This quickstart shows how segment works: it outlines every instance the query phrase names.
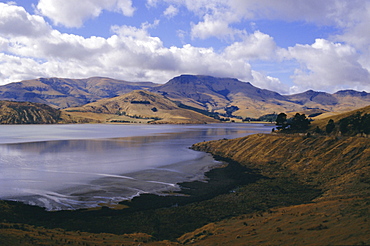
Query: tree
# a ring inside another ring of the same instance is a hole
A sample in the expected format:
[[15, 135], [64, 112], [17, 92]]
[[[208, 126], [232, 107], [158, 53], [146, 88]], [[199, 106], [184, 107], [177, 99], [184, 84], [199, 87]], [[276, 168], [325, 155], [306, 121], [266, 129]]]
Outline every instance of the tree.
[[292, 130], [303, 131], [307, 130], [309, 128], [310, 122], [308, 118], [306, 118], [305, 114], [301, 114], [297, 113], [296, 114], [292, 120], [291, 124], [291, 128]]
[[361, 119], [361, 132], [367, 135], [370, 134], [370, 114], [367, 114], [367, 113], [363, 115]]
[[348, 117], [346, 118], [344, 118], [339, 121], [339, 129], [342, 134], [346, 134], [349, 130], [349, 121]]
[[333, 132], [335, 128], [335, 125], [334, 120], [330, 119], [328, 122], [328, 124], [326, 126], [326, 133], [329, 134]]
[[278, 126], [277, 129], [286, 129], [288, 127], [287, 116], [285, 113], [281, 113], [277, 116], [276, 121], [276, 125]]

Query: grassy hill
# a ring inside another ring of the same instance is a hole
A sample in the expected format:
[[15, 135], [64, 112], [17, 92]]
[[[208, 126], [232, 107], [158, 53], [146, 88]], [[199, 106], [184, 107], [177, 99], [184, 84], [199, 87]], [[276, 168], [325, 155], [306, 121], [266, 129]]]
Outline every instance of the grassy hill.
[[367, 107], [360, 108], [343, 113], [338, 113], [329, 115], [325, 115], [325, 117], [320, 117], [316, 119], [312, 123], [311, 129], [318, 127], [323, 130], [325, 130], [325, 128], [329, 120], [333, 120], [337, 125], [338, 128], [338, 122], [343, 119], [354, 115], [358, 112], [362, 115], [366, 114], [370, 114], [370, 106], [365, 106]]
[[11, 83], [6, 85], [0, 86], [0, 100], [25, 101], [48, 104], [58, 108], [64, 108], [83, 105], [90, 102], [105, 98], [112, 97], [130, 92], [133, 90], [148, 89], [157, 85], [149, 82], [130, 82], [108, 78], [98, 77], [93, 77], [86, 79], [49, 78], [42, 78]]
[[283, 177], [293, 177], [302, 184], [311, 185], [321, 190], [322, 194], [307, 204], [276, 208], [264, 212], [241, 216], [205, 226], [180, 238], [180, 242], [195, 242], [194, 245], [240, 245], [251, 244], [274, 245], [334, 245], [358, 245], [370, 243], [370, 225], [368, 221], [370, 217], [370, 139], [358, 137], [345, 137], [341, 138], [320, 136], [307, 138], [297, 135], [263, 135], [259, 134], [232, 140], [223, 140], [196, 144], [194, 148], [237, 161], [250, 168], [256, 168], [265, 176], [275, 179]]
[[192, 75], [182, 75], [172, 79], [165, 84], [152, 89], [161, 93], [174, 100], [180, 101], [185, 104], [205, 110], [216, 112], [223, 114], [227, 113], [227, 108], [234, 106], [236, 110], [231, 115], [244, 117], [257, 117], [266, 114], [283, 111], [287, 109], [292, 110], [298, 110], [299, 106], [287, 101], [285, 97], [275, 92], [258, 88], [249, 83], [244, 82], [231, 78], [218, 78], [210, 76]]
[[23, 102], [0, 101], [0, 124], [54, 124], [60, 121], [61, 112], [60, 111], [49, 106], [48, 105], [35, 103]]
[[58, 109], [51, 107], [48, 105], [40, 103], [22, 102], [4, 101], [0, 101], [0, 124], [56, 124], [60, 123], [64, 124], [73, 123], [104, 123], [107, 116], [103, 114], [99, 115], [95, 114], [94, 115], [84, 114], [74, 115]]
[[71, 115], [82, 115], [83, 117], [87, 117], [87, 113], [90, 113], [91, 117], [102, 117], [102, 116], [106, 117], [105, 121], [110, 122], [129, 122], [152, 123], [156, 123], [160, 124], [167, 123], [191, 123], [195, 124], [212, 123], [220, 122], [219, 121], [198, 112], [180, 107], [172, 101], [159, 94], [142, 90], [138, 90], [119, 96], [111, 98], [98, 100], [98, 101], [84, 105], [80, 107], [68, 108], [63, 111]]
[[229, 114], [233, 116], [257, 118], [263, 115], [282, 112], [288, 113], [310, 111], [321, 112], [343, 112], [366, 106], [370, 104], [370, 94], [365, 92], [360, 92], [349, 90], [342, 91], [332, 94], [310, 90], [303, 93], [292, 95], [282, 95], [273, 91], [258, 88], [247, 82], [243, 82], [232, 78], [219, 78], [210, 76], [196, 75], [182, 75], [172, 79], [163, 85], [151, 88], [152, 90], [161, 93], [174, 100], [180, 101], [185, 104], [205, 110], [217, 112], [223, 114]]

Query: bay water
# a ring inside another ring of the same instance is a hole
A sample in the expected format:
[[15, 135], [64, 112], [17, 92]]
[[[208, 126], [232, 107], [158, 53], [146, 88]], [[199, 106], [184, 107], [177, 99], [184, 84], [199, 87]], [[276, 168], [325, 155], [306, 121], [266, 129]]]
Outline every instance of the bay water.
[[0, 199], [19, 201], [29, 204], [44, 207], [48, 210], [59, 210], [89, 208], [105, 205], [113, 205], [119, 202], [144, 193], [162, 194], [178, 190], [178, 183], [204, 179], [204, 173], [222, 163], [216, 161], [208, 154], [188, 149], [194, 143], [225, 138], [234, 138], [256, 133], [270, 133], [273, 126], [261, 124], [251, 124], [227, 123], [225, 124], [190, 125], [129, 125], [93, 124], [49, 125], [0, 125]]

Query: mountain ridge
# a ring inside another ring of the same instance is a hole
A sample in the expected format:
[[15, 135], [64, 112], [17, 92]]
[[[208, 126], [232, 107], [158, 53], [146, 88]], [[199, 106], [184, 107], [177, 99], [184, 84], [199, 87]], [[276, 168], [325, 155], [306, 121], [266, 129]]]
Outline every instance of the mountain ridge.
[[51, 78], [42, 78], [11, 83], [6, 85], [0, 86], [0, 100], [28, 101], [32, 102], [48, 104], [58, 108], [64, 108], [83, 105], [103, 98], [112, 97], [124, 94], [134, 90], [143, 89], [147, 89], [155, 86], [155, 84], [150, 82], [129, 82], [122, 80], [118, 80], [102, 77], [93, 77], [85, 79]]
[[263, 115], [281, 112], [302, 112], [308, 109], [316, 109], [329, 112], [337, 111], [341, 112], [348, 111], [370, 105], [370, 93], [351, 90], [343, 90], [332, 94], [325, 92], [319, 92], [311, 90], [301, 93], [290, 95], [282, 95], [273, 91], [256, 87], [250, 83], [241, 81], [235, 78], [221, 78], [204, 75], [181, 75], [173, 78], [164, 84], [157, 84], [150, 82], [131, 82], [103, 77], [93, 77], [85, 79], [51, 78], [42, 78], [11, 83], [0, 87], [0, 100], [27, 101], [47, 104], [57, 108], [64, 108], [81, 106], [105, 98], [120, 96], [135, 90], [145, 90], [160, 94], [170, 99], [192, 107], [223, 115], [244, 118], [250, 117], [257, 118]]

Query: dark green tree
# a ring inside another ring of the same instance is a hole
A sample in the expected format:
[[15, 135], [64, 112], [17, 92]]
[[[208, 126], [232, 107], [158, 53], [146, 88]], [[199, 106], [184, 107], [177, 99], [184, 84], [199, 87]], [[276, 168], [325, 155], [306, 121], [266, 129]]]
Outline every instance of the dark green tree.
[[329, 134], [333, 132], [335, 128], [335, 125], [334, 120], [330, 119], [327, 124], [326, 127], [326, 133]]
[[288, 127], [287, 116], [285, 113], [281, 113], [277, 116], [276, 121], [277, 129], [286, 129]]
[[318, 125], [315, 129], [315, 133], [320, 134], [322, 133], [322, 131], [319, 127]]
[[352, 126], [352, 131], [355, 133], [360, 133], [361, 131], [362, 126], [361, 122], [362, 116], [361, 117], [361, 112], [358, 111], [357, 113], [350, 117], [350, 123]]
[[367, 114], [367, 113], [363, 115], [361, 119], [361, 132], [368, 135], [369, 133], [370, 135], [370, 114]]
[[291, 128], [292, 130], [303, 131], [307, 130], [309, 128], [310, 122], [308, 118], [306, 118], [305, 114], [301, 114], [297, 113], [296, 114], [293, 118], [291, 124]]
[[344, 118], [339, 121], [339, 129], [342, 134], [347, 134], [345, 133], [349, 132], [349, 127], [350, 121], [348, 117], [346, 118]]

